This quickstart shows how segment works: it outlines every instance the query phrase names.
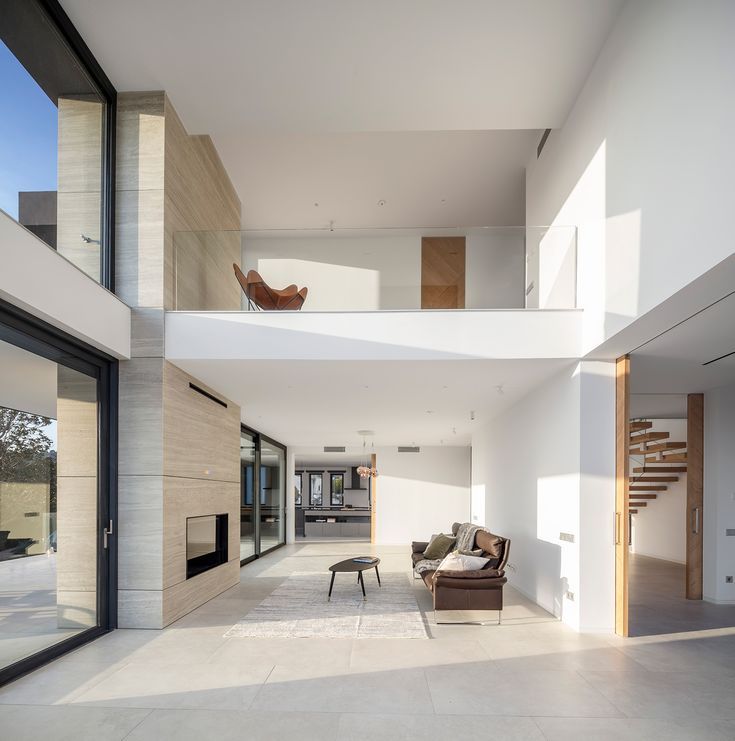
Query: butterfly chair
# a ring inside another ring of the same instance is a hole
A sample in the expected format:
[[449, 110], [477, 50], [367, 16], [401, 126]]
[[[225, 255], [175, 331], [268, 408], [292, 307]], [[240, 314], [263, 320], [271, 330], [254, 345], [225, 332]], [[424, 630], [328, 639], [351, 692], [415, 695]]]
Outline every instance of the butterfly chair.
[[292, 284], [281, 290], [270, 287], [256, 270], [250, 270], [246, 277], [237, 264], [232, 264], [235, 274], [248, 300], [249, 309], [268, 310], [300, 310], [306, 298], [308, 291], [306, 287], [299, 290], [296, 285]]

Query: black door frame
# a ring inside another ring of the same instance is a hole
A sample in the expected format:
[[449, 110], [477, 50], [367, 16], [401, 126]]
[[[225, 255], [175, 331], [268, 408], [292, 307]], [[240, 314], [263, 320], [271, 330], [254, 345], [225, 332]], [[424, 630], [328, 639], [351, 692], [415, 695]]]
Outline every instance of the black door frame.
[[[0, 298], [0, 340], [95, 378], [98, 382], [98, 440], [97, 605], [98, 625], [83, 631], [0, 669], [0, 686], [43, 665], [67, 652], [104, 634], [117, 627], [117, 479], [118, 417], [118, 361], [111, 356], [86, 344], [7, 302]], [[113, 522], [113, 535], [108, 538], [108, 548], [103, 547], [103, 531], [109, 522]]]
[[[254, 554], [240, 561], [241, 566], [276, 550], [286, 544], [287, 516], [287, 503], [288, 491], [286, 479], [287, 473], [288, 451], [287, 446], [260, 432], [246, 425], [241, 422], [241, 431], [253, 437], [255, 445], [255, 456], [253, 476], [253, 522]], [[260, 480], [261, 458], [261, 446], [262, 440], [280, 449], [284, 452], [284, 496], [282, 516], [284, 525], [284, 541], [264, 551], [261, 551], [260, 534]], [[242, 475], [243, 467], [241, 462], [241, 497], [243, 490], [243, 482]]]

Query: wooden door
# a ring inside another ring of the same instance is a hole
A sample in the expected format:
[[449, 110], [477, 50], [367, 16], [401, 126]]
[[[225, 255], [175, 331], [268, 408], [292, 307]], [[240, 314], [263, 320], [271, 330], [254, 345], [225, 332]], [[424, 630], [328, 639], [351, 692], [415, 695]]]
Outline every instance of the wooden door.
[[704, 430], [704, 394], [689, 394], [687, 398], [687, 523], [686, 550], [686, 598], [694, 600], [701, 600], [703, 595], [703, 506]]
[[465, 264], [466, 242], [465, 237], [423, 237], [422, 242], [421, 287], [421, 309], [465, 309]]
[[615, 534], [615, 632], [622, 636], [628, 636], [628, 572], [629, 540], [630, 536], [628, 495], [629, 477], [630, 417], [629, 411], [630, 401], [629, 379], [630, 375], [630, 360], [628, 355], [616, 360], [616, 494], [614, 530]]

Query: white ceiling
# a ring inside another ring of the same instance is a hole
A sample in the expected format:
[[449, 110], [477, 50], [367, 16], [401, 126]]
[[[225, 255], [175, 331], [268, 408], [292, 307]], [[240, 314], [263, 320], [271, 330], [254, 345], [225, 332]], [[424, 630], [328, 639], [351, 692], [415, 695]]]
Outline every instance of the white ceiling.
[[[376, 446], [395, 445], [467, 445], [473, 432], [495, 415], [512, 405], [550, 375], [572, 365], [569, 360], [369, 361], [216, 361], [208, 360], [176, 360], [177, 365], [241, 405], [243, 422], [290, 446], [302, 446], [315, 453], [324, 445], [348, 446], [348, 452], [359, 452], [362, 440], [357, 430], [374, 430], [372, 441]], [[498, 393], [496, 387], [501, 385], [504, 393]]]
[[[342, 226], [417, 226], [514, 224], [523, 216], [522, 168], [534, 153], [542, 129], [561, 127], [622, 5], [622, 0], [371, 0], [279, 0], [154, 0], [62, 0], [62, 5], [119, 91], [165, 89], [190, 133], [210, 133], [243, 203], [243, 224], [249, 228], [314, 227], [333, 221]], [[387, 200], [387, 208], [377, 211], [379, 199]]]
[[[735, 351], [735, 295], [731, 295], [708, 308], [649, 342], [631, 354], [631, 391], [635, 394], [654, 394], [659, 395], [696, 393], [735, 383], [735, 354], [704, 366], [709, 361]], [[680, 410], [680, 401], [671, 403]]]

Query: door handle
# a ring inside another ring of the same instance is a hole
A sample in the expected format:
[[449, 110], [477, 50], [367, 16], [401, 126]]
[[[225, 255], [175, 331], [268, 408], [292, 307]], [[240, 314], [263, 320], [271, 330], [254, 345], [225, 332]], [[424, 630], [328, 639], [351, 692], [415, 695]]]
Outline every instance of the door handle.
[[620, 513], [615, 512], [614, 517], [614, 544], [619, 546], [620, 542]]
[[698, 535], [700, 531], [700, 507], [697, 506], [692, 509], [692, 534]]
[[109, 544], [109, 537], [113, 535], [113, 521], [109, 519], [109, 523], [108, 528], [103, 529], [103, 548], [108, 550]]

